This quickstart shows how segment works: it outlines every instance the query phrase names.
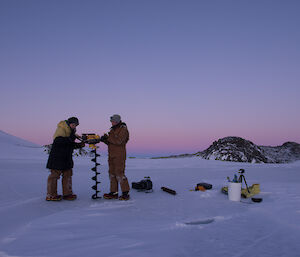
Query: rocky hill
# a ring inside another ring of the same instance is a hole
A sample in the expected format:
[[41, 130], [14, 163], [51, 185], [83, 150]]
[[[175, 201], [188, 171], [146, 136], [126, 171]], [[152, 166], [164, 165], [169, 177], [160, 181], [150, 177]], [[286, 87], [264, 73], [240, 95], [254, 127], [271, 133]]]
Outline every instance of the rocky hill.
[[285, 163], [300, 160], [300, 144], [293, 142], [287, 142], [280, 146], [273, 147], [267, 146], [260, 146], [260, 147], [263, 151], [263, 153], [267, 156], [269, 164], [270, 163]]
[[285, 163], [300, 160], [300, 144], [293, 142], [287, 142], [280, 146], [270, 147], [272, 146], [260, 146], [256, 145], [250, 141], [239, 137], [226, 137], [216, 141], [209, 147], [204, 151], [193, 154], [188, 154], [176, 155], [160, 158], [179, 158], [188, 157], [199, 156], [205, 159], [212, 160], [217, 160], [237, 162], [262, 163]]
[[199, 154], [204, 158], [208, 159], [239, 162], [267, 163], [268, 159], [263, 152], [261, 148], [250, 141], [244, 139], [239, 137], [226, 137], [214, 142], [209, 148]]

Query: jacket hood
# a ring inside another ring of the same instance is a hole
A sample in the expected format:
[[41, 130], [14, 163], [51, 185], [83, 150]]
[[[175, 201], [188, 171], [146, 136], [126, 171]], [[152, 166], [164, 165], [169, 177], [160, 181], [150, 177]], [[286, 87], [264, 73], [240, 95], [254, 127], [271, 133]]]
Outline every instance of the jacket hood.
[[117, 124], [111, 127], [111, 129], [114, 129], [122, 126], [126, 126], [127, 127], [126, 123], [125, 123], [121, 121], [122, 122], [120, 122]]
[[53, 137], [54, 140], [55, 138], [60, 136], [63, 137], [69, 137], [71, 134], [71, 129], [67, 123], [66, 121], [60, 121], [57, 126], [57, 128]]

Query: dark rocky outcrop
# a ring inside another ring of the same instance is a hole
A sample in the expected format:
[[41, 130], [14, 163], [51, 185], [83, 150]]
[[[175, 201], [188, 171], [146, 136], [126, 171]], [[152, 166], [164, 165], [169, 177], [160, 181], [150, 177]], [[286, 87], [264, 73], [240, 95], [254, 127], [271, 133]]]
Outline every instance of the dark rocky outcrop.
[[287, 142], [280, 146], [259, 146], [248, 140], [238, 137], [231, 136], [223, 138], [216, 141], [208, 148], [202, 152], [198, 152], [194, 154], [188, 154], [174, 155], [166, 157], [155, 157], [155, 159], [160, 158], [178, 158], [199, 156], [205, 159], [212, 160], [217, 160], [237, 162], [262, 163], [286, 163], [298, 160], [300, 160], [300, 144], [293, 142]]
[[273, 147], [269, 146], [260, 146], [265, 156], [267, 156], [269, 164], [270, 163], [286, 163], [298, 160], [300, 160], [300, 144], [293, 142], [287, 142], [280, 146]]
[[258, 163], [263, 162], [267, 164], [268, 160], [261, 149], [256, 145], [250, 141], [244, 139], [239, 137], [226, 137], [214, 142], [209, 148], [199, 154], [204, 158], [209, 159], [239, 162], [249, 162]]

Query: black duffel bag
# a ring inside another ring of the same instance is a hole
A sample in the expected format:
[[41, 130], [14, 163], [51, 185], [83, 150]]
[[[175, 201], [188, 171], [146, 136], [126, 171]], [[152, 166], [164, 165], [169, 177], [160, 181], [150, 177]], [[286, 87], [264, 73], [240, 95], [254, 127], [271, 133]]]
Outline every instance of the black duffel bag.
[[150, 177], [145, 177], [145, 179], [144, 179], [139, 182], [132, 182], [132, 188], [135, 189], [139, 190], [140, 191], [147, 191], [152, 190], [153, 184], [151, 180], [150, 181]]

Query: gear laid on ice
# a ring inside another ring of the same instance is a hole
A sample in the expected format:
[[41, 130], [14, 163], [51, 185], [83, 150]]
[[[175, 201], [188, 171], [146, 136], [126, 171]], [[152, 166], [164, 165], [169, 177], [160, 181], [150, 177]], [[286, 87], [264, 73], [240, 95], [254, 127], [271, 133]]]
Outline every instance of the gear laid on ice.
[[[249, 198], [260, 193], [260, 184], [254, 184], [249, 187], [245, 188], [243, 188], [241, 190], [241, 197], [244, 198]], [[221, 190], [222, 192], [223, 193], [227, 195], [228, 193], [228, 188], [226, 185], [224, 188], [223, 186]]]
[[191, 191], [204, 191], [212, 189], [212, 185], [208, 183], [200, 182], [202, 183], [198, 183], [195, 188], [190, 190]]
[[[244, 181], [246, 188], [241, 188], [241, 197], [244, 198], [251, 198], [252, 201], [257, 203], [262, 201], [264, 199], [260, 198], [251, 197], [260, 193], [260, 184], [253, 184], [249, 187], [247, 183], [244, 175], [245, 171], [244, 169], [241, 169], [237, 172], [240, 174], [238, 180], [236, 174], [233, 182], [237, 182], [242, 184]], [[229, 187], [225, 186], [223, 188], [222, 186], [221, 192], [227, 195], [228, 193], [228, 188]], [[227, 178], [229, 182], [232, 182], [228, 177]], [[243, 203], [249, 203], [251, 202], [247, 202], [243, 201]]]
[[175, 195], [176, 195], [176, 191], [173, 190], [165, 187], [161, 187], [162, 190], [170, 194]]
[[143, 177], [146, 178], [138, 182], [132, 182], [132, 188], [142, 192], [149, 193], [153, 192], [153, 184], [149, 176], [147, 177]]
[[199, 187], [202, 187], [206, 189], [207, 190], [213, 189], [212, 188], [212, 184], [201, 182], [203, 183], [198, 183], [195, 189], [197, 192], [197, 188]]
[[256, 198], [252, 197], [251, 199], [252, 201], [257, 203], [262, 202], [263, 199], [261, 198], [254, 197]]
[[240, 201], [241, 203], [252, 204], [259, 203], [263, 201], [263, 198], [252, 197], [251, 200], [251, 201], [248, 199], [244, 199]]

